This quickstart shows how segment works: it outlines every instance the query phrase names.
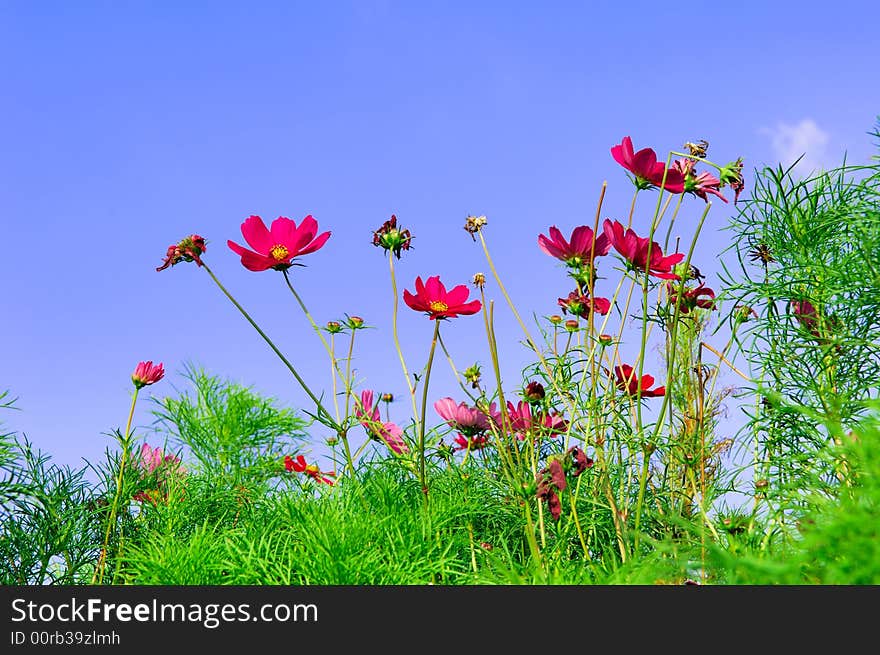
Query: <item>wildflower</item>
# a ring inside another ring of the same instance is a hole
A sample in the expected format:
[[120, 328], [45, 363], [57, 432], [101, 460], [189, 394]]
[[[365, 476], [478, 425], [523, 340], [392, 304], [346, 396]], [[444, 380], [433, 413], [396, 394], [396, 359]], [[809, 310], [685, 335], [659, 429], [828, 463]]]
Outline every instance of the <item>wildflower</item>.
[[558, 459], [552, 459], [545, 468], [540, 471], [537, 477], [537, 484], [536, 495], [539, 500], [546, 500], [550, 513], [554, 520], [558, 520], [561, 515], [561, 503], [557, 493], [565, 490], [567, 483], [564, 470], [562, 465]]
[[354, 412], [370, 438], [385, 443], [395, 454], [404, 454], [410, 452], [403, 438], [403, 430], [393, 422], [382, 422], [379, 411], [378, 403], [374, 404], [374, 395], [372, 390], [365, 390], [361, 392], [360, 404], [355, 403]]
[[580, 447], [572, 446], [567, 450], [567, 455], [570, 455], [573, 463], [574, 470], [573, 472], [575, 476], [578, 476], [587, 469], [592, 467], [594, 464], [593, 460], [589, 457], [586, 454]]
[[438, 414], [446, 421], [448, 425], [466, 436], [473, 436], [488, 431], [491, 426], [490, 421], [497, 425], [501, 423], [501, 417], [494, 402], [488, 407], [488, 411], [484, 411], [478, 407], [471, 407], [463, 402], [456, 404], [452, 398], [446, 397], [438, 400], [434, 403], [434, 407]]
[[820, 336], [817, 326], [818, 313], [816, 308], [809, 300], [792, 300], [791, 305], [793, 313], [802, 326], [806, 328], [812, 336], [816, 337]]
[[469, 293], [466, 285], [458, 285], [448, 292], [438, 276], [433, 276], [428, 278], [427, 282], [423, 283], [421, 277], [417, 277], [415, 283], [417, 293], [413, 294], [404, 289], [403, 298], [406, 304], [414, 310], [427, 312], [429, 319], [434, 320], [474, 314], [480, 310], [483, 304], [478, 300], [467, 302]]
[[250, 271], [259, 272], [271, 268], [275, 270], [283, 271], [294, 265], [293, 259], [317, 251], [326, 243], [332, 233], [328, 231], [316, 236], [318, 227], [315, 219], [309, 214], [302, 221], [298, 227], [292, 219], [281, 216], [274, 220], [268, 230], [260, 216], [250, 216], [241, 225], [241, 231], [244, 238], [254, 251], [248, 250], [231, 240], [227, 241], [228, 247], [241, 256], [241, 264]]
[[690, 193], [708, 202], [707, 194], [710, 193], [717, 196], [726, 203], [729, 201], [719, 192], [721, 180], [707, 171], [696, 174], [693, 169], [694, 161], [686, 158], [681, 158], [672, 163], [671, 169], [675, 170], [681, 173], [684, 178], [684, 192]]
[[654, 389], [648, 388], [655, 383], [654, 377], [647, 374], [642, 376], [640, 382], [635, 379], [633, 367], [626, 364], [615, 366], [614, 372], [616, 379], [617, 386], [631, 396], [641, 395], [641, 397], [657, 397], [665, 395], [665, 386], [659, 386]]
[[608, 299], [599, 297], [588, 297], [575, 291], [571, 291], [567, 298], [559, 298], [558, 302], [564, 313], [570, 313], [587, 319], [592, 311], [601, 315], [606, 315], [610, 309], [610, 302]]
[[735, 161], [728, 164], [722, 167], [719, 173], [719, 177], [721, 185], [728, 185], [735, 191], [734, 204], [737, 203], [739, 195], [744, 189], [744, 178], [742, 174], [743, 162], [742, 156]]
[[[671, 193], [682, 193], [684, 189], [684, 179], [681, 173], [671, 168], [667, 170], [663, 162], [658, 162], [655, 150], [647, 148], [634, 152], [631, 137], [625, 136], [620, 144], [611, 148], [612, 157], [622, 166], [631, 172], [635, 176], [634, 183], [638, 189], [647, 189], [661, 186]], [[665, 183], [663, 183], [664, 171], [666, 175]]]
[[374, 246], [381, 247], [387, 252], [392, 251], [396, 257], [400, 260], [402, 250], [409, 250], [411, 247], [412, 235], [408, 229], [401, 230], [397, 224], [397, 219], [396, 215], [392, 214], [391, 218], [383, 223], [381, 227], [374, 232], [372, 242]]
[[364, 318], [357, 316], [348, 316], [346, 323], [347, 327], [353, 330], [360, 329], [364, 327]]
[[482, 229], [487, 223], [486, 215], [478, 216], [467, 215], [464, 229], [471, 235], [474, 241], [476, 240], [474, 235]]
[[518, 439], [523, 440], [526, 434], [534, 427], [544, 427], [552, 437], [566, 431], [567, 423], [562, 416], [556, 413], [543, 413], [540, 425], [536, 425], [528, 402], [519, 401], [515, 406], [511, 401], [507, 401], [508, 417], [511, 429]]
[[[673, 305], [677, 303], [682, 314], [688, 314], [697, 307], [712, 310], [715, 306], [714, 300], [715, 294], [712, 289], [707, 287], [702, 283], [698, 286], [693, 288], [684, 288], [683, 292], [679, 296], [679, 285], [669, 281], [667, 284], [667, 293], [670, 301]], [[705, 295], [708, 299], [700, 298]]]
[[606, 234], [601, 234], [594, 240], [593, 230], [587, 226], [580, 226], [575, 228], [572, 234], [570, 242], [566, 240], [560, 231], [556, 226], [550, 226], [549, 231], [549, 237], [542, 234], [538, 236], [538, 243], [541, 250], [550, 256], [561, 260], [571, 267], [578, 268], [590, 264], [594, 256], [603, 256], [608, 254], [611, 245]]
[[540, 383], [536, 381], [530, 381], [527, 385], [524, 391], [524, 398], [531, 403], [539, 403], [544, 399], [546, 394], [544, 386]]
[[332, 334], [336, 334], [342, 332], [342, 328], [341, 324], [337, 321], [329, 321], [326, 325], [325, 329], [328, 333]]
[[161, 501], [167, 501], [170, 493], [170, 486], [173, 478], [182, 476], [186, 473], [186, 469], [182, 467], [180, 458], [170, 454], [164, 454], [161, 448], [153, 448], [144, 442], [141, 449], [139, 457], [136, 461], [140, 474], [141, 481], [152, 486], [147, 489], [142, 489], [133, 495], [133, 499], [140, 502], [147, 502], [154, 505]]
[[152, 361], [140, 361], [131, 376], [132, 381], [135, 387], [139, 389], [145, 386], [154, 384], [164, 377], [164, 370], [162, 362], [154, 365]]
[[[639, 237], [631, 228], [625, 230], [620, 222], [607, 219], [604, 222], [604, 231], [608, 236], [613, 246], [627, 261], [632, 268], [643, 271], [647, 270], [649, 274], [662, 279], [672, 279], [677, 280], [681, 278], [672, 271], [674, 266], [684, 259], [684, 254], [680, 253], [664, 256], [658, 243]], [[650, 262], [648, 262], [648, 253], [650, 243]]]
[[295, 460], [288, 455], [284, 459], [284, 464], [286, 471], [291, 472], [304, 473], [316, 481], [330, 485], [334, 485], [334, 480], [327, 476], [333, 476], [333, 473], [321, 471], [317, 464], [307, 464], [303, 455], [298, 455]]
[[160, 271], [183, 261], [189, 262], [195, 261], [200, 268], [203, 264], [200, 257], [206, 250], [206, 243], [204, 238], [196, 234], [192, 234], [179, 242], [168, 247], [165, 258], [162, 265], [155, 270]]

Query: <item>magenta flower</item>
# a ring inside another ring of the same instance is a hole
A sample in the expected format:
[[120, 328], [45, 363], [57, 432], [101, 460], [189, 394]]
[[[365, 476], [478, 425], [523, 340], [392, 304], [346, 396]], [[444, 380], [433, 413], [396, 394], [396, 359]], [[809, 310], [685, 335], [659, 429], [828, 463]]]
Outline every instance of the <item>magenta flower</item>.
[[182, 476], [186, 473], [186, 469], [182, 467], [180, 458], [170, 454], [165, 455], [161, 448], [153, 448], [145, 443], [142, 447], [137, 462], [141, 479], [151, 485], [152, 488], [143, 489], [133, 494], [133, 499], [142, 502], [148, 502], [155, 505], [160, 501], [164, 502], [168, 500], [172, 478], [176, 476]]
[[634, 152], [631, 137], [625, 136], [620, 144], [611, 148], [612, 157], [622, 166], [628, 170], [634, 175], [637, 188], [644, 189], [661, 186], [671, 193], [682, 193], [684, 189], [684, 178], [681, 172], [670, 167], [666, 174], [666, 180], [663, 184], [664, 172], [666, 168], [662, 162], [658, 162], [654, 149], [647, 148]]
[[139, 389], [145, 386], [154, 384], [163, 378], [164, 374], [163, 364], [161, 363], [154, 365], [152, 361], [140, 361], [137, 366], [131, 377], [134, 386]]
[[603, 256], [608, 254], [611, 245], [605, 233], [599, 234], [594, 243], [594, 232], [589, 226], [577, 226], [572, 233], [570, 242], [566, 240], [560, 230], [555, 226], [550, 226], [549, 231], [549, 237], [542, 234], [538, 236], [538, 243], [541, 250], [550, 256], [559, 259], [568, 265], [579, 268], [590, 263], [593, 257]]
[[794, 315], [804, 328], [806, 328], [812, 336], [817, 337], [821, 336], [818, 330], [818, 312], [815, 306], [809, 300], [792, 300], [790, 304]]
[[333, 486], [336, 482], [331, 478], [335, 475], [331, 472], [322, 472], [317, 464], [308, 464], [303, 455], [299, 455], [294, 459], [289, 455], [285, 455], [284, 462], [285, 469], [289, 472], [304, 473], [316, 481]]
[[294, 265], [293, 259], [316, 251], [324, 245], [331, 235], [329, 231], [316, 236], [318, 227], [314, 218], [309, 214], [302, 221], [298, 227], [293, 220], [282, 216], [274, 220], [268, 229], [260, 216], [250, 216], [241, 225], [241, 231], [244, 238], [254, 251], [249, 250], [230, 240], [226, 244], [240, 256], [242, 265], [249, 270], [256, 272], [272, 269], [282, 271]]
[[417, 277], [415, 283], [416, 293], [413, 294], [404, 289], [403, 298], [406, 304], [414, 310], [427, 312], [429, 319], [433, 320], [457, 317], [459, 315], [472, 315], [479, 311], [483, 304], [478, 300], [467, 302], [469, 291], [465, 285], [458, 285], [448, 292], [438, 276], [433, 276], [428, 278], [427, 282], [423, 283], [421, 277]]
[[548, 509], [553, 519], [558, 520], [561, 515], [561, 502], [558, 496], [557, 492], [563, 492], [567, 487], [567, 482], [565, 472], [562, 463], [556, 459], [552, 459], [545, 468], [538, 473], [536, 495], [539, 500], [545, 500], [548, 505]]
[[453, 438], [457, 445], [456, 450], [479, 450], [489, 445], [489, 436], [485, 434], [480, 434], [468, 437], [464, 436], [462, 433]]
[[[667, 284], [667, 292], [670, 302], [674, 306], [678, 302], [680, 306], [680, 312], [683, 314], [688, 314], [697, 307], [705, 309], [712, 309], [716, 306], [714, 302], [715, 295], [714, 291], [701, 283], [697, 287], [691, 288], [686, 287], [679, 298], [679, 285], [669, 281]], [[706, 295], [706, 299], [700, 297]]]
[[562, 416], [556, 413], [549, 413], [543, 414], [539, 426], [534, 420], [529, 403], [525, 401], [519, 401], [515, 406], [511, 401], [507, 401], [508, 417], [511, 430], [519, 440], [523, 440], [526, 434], [534, 427], [542, 427], [548, 431], [551, 437], [566, 431], [567, 423]]
[[673, 162], [671, 169], [680, 172], [684, 178], [684, 192], [692, 194], [708, 202], [707, 194], [712, 194], [718, 197], [726, 203], [729, 202], [720, 192], [721, 180], [710, 173], [706, 171], [696, 174], [693, 169], [694, 165], [694, 161], [686, 158], [682, 158]]
[[665, 395], [665, 386], [660, 386], [653, 389], [648, 388], [656, 382], [652, 375], [643, 375], [639, 382], [636, 378], [633, 367], [626, 364], [615, 366], [614, 372], [616, 379], [617, 386], [631, 396], [641, 395], [641, 397], [659, 397]]
[[[606, 219], [603, 224], [605, 233], [608, 237], [612, 245], [627, 261], [632, 268], [643, 271], [647, 270], [649, 274], [662, 279], [680, 280], [679, 276], [673, 272], [673, 267], [684, 259], [684, 253], [676, 253], [664, 257], [660, 245], [646, 238], [638, 237], [634, 230], [625, 228], [619, 221], [613, 221]], [[650, 262], [648, 262], [648, 253], [650, 243]]]
[[564, 313], [569, 313], [587, 319], [592, 311], [601, 315], [607, 315], [610, 310], [610, 300], [600, 297], [589, 297], [576, 291], [571, 291], [567, 298], [559, 298], [558, 303]]
[[410, 452], [403, 438], [403, 430], [393, 422], [382, 422], [378, 406], [378, 401], [374, 403], [374, 394], [372, 390], [364, 390], [361, 394], [360, 403], [355, 403], [354, 412], [370, 438], [384, 442], [395, 454], [404, 454]]

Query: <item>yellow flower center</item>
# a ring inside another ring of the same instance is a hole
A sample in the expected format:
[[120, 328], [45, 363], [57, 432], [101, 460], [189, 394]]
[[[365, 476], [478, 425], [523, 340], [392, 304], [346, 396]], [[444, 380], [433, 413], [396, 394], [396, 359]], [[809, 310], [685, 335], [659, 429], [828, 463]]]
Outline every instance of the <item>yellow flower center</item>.
[[448, 310], [448, 306], [446, 303], [439, 301], [431, 301], [429, 304], [431, 311], [437, 313], [445, 312]]
[[277, 261], [280, 261], [284, 259], [288, 256], [289, 252], [288, 248], [283, 245], [279, 244], [274, 246], [270, 249], [270, 256]]

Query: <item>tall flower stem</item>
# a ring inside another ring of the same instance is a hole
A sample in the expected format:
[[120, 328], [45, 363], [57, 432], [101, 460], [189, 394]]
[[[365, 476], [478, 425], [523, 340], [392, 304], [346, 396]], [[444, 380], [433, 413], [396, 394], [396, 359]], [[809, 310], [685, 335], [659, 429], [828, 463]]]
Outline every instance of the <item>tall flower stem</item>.
[[92, 579], [92, 583], [102, 584], [106, 563], [107, 550], [111, 531], [116, 522], [117, 510], [122, 492], [124, 473], [131, 442], [131, 426], [134, 412], [140, 388], [136, 386], [133, 396], [124, 434], [120, 437], [119, 442], [122, 450], [119, 467], [116, 478], [116, 489], [112, 503], [98, 564]]
[[308, 396], [315, 403], [318, 413], [318, 419], [322, 413], [326, 420], [326, 424], [338, 433], [340, 432], [340, 427], [290, 362], [277, 347], [274, 343], [258, 325], [248, 313], [235, 299], [222, 284], [203, 260], [203, 266], [214, 282], [270, 347], [286, 366]]
[[291, 283], [288, 272], [286, 269], [282, 271], [286, 284], [294, 296], [312, 327], [319, 337], [324, 347], [328, 354], [332, 360], [332, 349], [323, 335], [321, 330], [313, 319], [304, 302]]
[[434, 355], [439, 336], [440, 323], [440, 319], [435, 319], [435, 324], [431, 346], [425, 372], [425, 377], [422, 392], [422, 405], [420, 418], [418, 446], [419, 450], [419, 474], [423, 493], [426, 498], [428, 493], [426, 470], [425, 443], [425, 422], [428, 392], [430, 378]]
[[402, 368], [406, 381], [412, 405], [413, 415], [414, 420], [418, 420], [418, 411], [415, 396], [415, 388], [406, 364], [404, 356], [400, 344], [397, 319], [398, 315], [398, 290], [394, 266], [394, 258], [393, 251], [389, 251], [388, 256], [389, 260], [390, 276], [393, 294], [392, 323], [392, 333], [395, 346]]

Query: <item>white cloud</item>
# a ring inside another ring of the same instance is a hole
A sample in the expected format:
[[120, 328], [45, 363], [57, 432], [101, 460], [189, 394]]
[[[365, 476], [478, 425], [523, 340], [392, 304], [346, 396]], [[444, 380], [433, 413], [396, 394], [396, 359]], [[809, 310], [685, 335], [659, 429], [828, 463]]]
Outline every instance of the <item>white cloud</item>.
[[829, 168], [827, 164], [828, 158], [827, 147], [829, 140], [829, 134], [820, 128], [814, 120], [807, 118], [796, 124], [778, 123], [775, 128], [762, 128], [759, 132], [769, 137], [774, 154], [777, 159], [783, 166], [788, 167], [796, 160], [803, 155], [796, 168], [803, 174]]

